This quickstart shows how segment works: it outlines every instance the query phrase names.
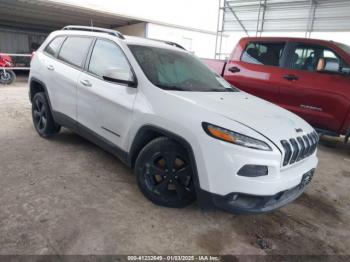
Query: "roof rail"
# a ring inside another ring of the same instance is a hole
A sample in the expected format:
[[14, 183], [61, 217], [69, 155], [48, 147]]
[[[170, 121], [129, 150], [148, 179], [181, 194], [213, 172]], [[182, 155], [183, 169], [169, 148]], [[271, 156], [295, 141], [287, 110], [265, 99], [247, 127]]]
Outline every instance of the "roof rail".
[[184, 47], [176, 43], [171, 41], [163, 40], [148, 38], [149, 39], [153, 41], [161, 42], [167, 44], [181, 49], [186, 50]]
[[115, 30], [102, 28], [98, 27], [86, 26], [72, 25], [68, 25], [70, 26], [66, 26], [61, 30], [76, 30], [85, 31], [100, 32], [105, 33], [116, 36], [121, 39], [125, 39], [125, 38], [120, 32]]

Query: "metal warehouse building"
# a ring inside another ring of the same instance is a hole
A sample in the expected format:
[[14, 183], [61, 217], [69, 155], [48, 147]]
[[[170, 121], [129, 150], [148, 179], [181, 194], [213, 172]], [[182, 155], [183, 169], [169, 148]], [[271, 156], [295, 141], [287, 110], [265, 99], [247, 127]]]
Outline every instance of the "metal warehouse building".
[[0, 0], [0, 48], [1, 52], [14, 53], [29, 53], [34, 45], [41, 44], [49, 32], [59, 29], [68, 24], [73, 24], [88, 25], [92, 23], [96, 26], [111, 28], [134, 24], [142, 22], [132, 18], [119, 16], [112, 14], [100, 12], [86, 8], [67, 5], [47, 1], [15, 0]]
[[50, 32], [61, 28], [67, 25], [91, 25], [99, 27], [112, 28], [120, 31], [125, 34], [174, 41], [180, 44], [190, 51], [195, 50], [199, 56], [206, 57], [212, 56], [215, 48], [216, 32], [195, 29], [135, 18], [106, 11], [95, 10], [90, 7], [84, 7], [55, 1], [39, 0], [0, 0], [0, 52], [5, 53], [29, 53], [43, 42], [43, 41]]

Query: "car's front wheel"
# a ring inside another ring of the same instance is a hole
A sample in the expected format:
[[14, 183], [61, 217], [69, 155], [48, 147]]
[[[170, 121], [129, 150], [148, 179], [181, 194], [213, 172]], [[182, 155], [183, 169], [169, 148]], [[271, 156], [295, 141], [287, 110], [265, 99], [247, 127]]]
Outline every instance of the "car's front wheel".
[[45, 138], [47, 138], [59, 132], [60, 128], [60, 126], [56, 124], [52, 116], [51, 112], [45, 93], [41, 92], [40, 93], [36, 93], [32, 101], [32, 117], [34, 126], [39, 135]]
[[190, 159], [185, 149], [174, 141], [165, 137], [161, 137], [152, 141], [142, 149], [135, 163], [135, 171], [140, 189], [147, 198], [155, 204], [170, 207], [184, 207], [195, 201], [195, 195], [194, 182], [193, 180], [194, 174]]

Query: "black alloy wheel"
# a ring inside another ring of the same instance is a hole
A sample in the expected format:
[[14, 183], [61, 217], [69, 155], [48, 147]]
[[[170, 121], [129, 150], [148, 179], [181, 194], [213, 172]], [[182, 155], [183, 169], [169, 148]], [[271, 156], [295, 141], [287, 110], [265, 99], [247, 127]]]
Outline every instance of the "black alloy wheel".
[[37, 99], [34, 101], [33, 108], [33, 118], [35, 126], [39, 132], [43, 132], [41, 131], [45, 130], [47, 123], [47, 114], [46, 109], [44, 105], [44, 102], [39, 99]]
[[32, 117], [34, 126], [39, 135], [45, 138], [47, 138], [59, 132], [60, 128], [60, 126], [55, 123], [52, 116], [45, 94], [42, 92], [35, 94], [35, 95], [32, 101]]
[[195, 191], [193, 178], [194, 174], [191, 162], [186, 151], [177, 143], [165, 137], [161, 137], [150, 142], [140, 153], [136, 162], [135, 169], [139, 186], [144, 195], [155, 204], [170, 207], [184, 207], [195, 201]]

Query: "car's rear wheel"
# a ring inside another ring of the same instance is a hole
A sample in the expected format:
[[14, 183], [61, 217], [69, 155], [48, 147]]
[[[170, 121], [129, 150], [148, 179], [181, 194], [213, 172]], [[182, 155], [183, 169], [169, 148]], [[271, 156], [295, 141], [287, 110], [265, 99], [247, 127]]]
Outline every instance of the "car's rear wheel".
[[45, 93], [41, 92], [40, 93], [36, 93], [32, 101], [32, 117], [34, 126], [39, 135], [45, 138], [47, 138], [59, 132], [60, 128], [60, 126], [55, 123], [49, 106], [46, 98]]
[[185, 149], [174, 141], [165, 137], [161, 137], [152, 141], [142, 149], [136, 161], [135, 167], [135, 171], [140, 189], [147, 198], [155, 204], [170, 207], [184, 207], [195, 201], [194, 174], [190, 159]]

